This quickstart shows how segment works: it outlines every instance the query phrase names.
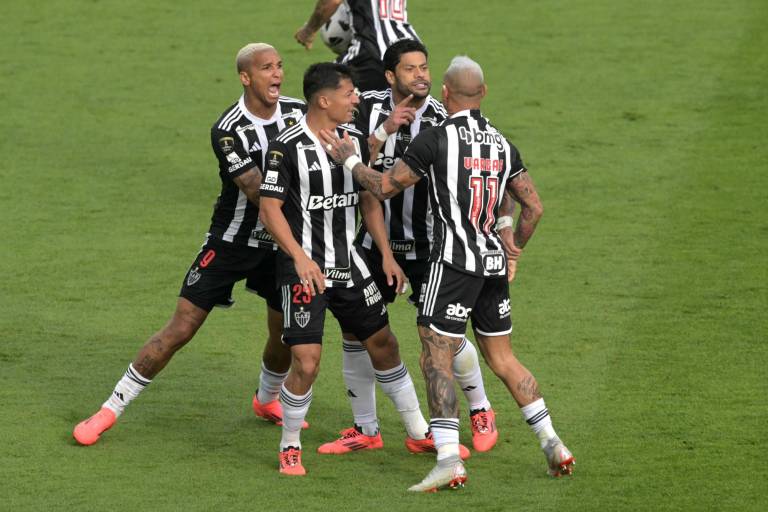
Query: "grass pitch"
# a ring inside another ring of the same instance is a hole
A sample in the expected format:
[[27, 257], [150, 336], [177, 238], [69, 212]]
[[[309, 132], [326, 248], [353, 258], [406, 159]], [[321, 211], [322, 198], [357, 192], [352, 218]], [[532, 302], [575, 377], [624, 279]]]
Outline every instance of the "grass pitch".
[[[430, 470], [434, 459], [407, 454], [395, 410], [379, 393], [385, 450], [342, 457], [319, 457], [313, 449], [351, 421], [341, 379], [339, 331], [329, 322], [323, 367], [303, 438], [308, 477], [288, 480], [275, 471], [279, 429], [255, 419], [250, 408], [264, 336], [264, 303], [239, 289], [235, 309], [215, 312], [200, 332], [96, 446], [81, 448], [71, 438], [71, 427], [98, 408], [146, 338], [170, 317], [180, 282], [205, 233], [219, 184], [207, 132], [219, 113], [240, 94], [232, 60], [246, 41], [267, 40], [279, 48], [287, 66], [285, 93], [299, 97], [301, 74], [308, 64], [332, 56], [320, 45], [307, 53], [291, 39], [312, 8], [313, 1], [164, 3], [100, 1], [43, 2], [37, 0], [4, 6], [0, 45], [1, 210], [0, 307], [0, 497], [7, 510], [67, 509], [246, 510], [290, 507], [307, 510], [442, 510], [468, 506], [478, 510], [763, 510], [767, 499], [764, 428], [768, 420], [766, 336], [768, 221], [767, 204], [768, 4], [761, 1], [560, 1], [410, 2], [410, 18], [429, 48], [436, 95], [441, 74], [454, 54], [467, 53], [483, 65], [490, 91], [483, 110], [521, 150], [544, 200], [545, 216], [522, 261], [512, 290], [515, 350], [537, 376], [559, 432], [578, 459], [575, 477], [554, 481], [545, 476], [543, 458], [502, 385], [486, 371], [486, 384], [502, 433], [496, 449], [470, 458], [468, 487], [461, 492], [415, 497], [404, 491]], [[401, 348], [423, 398], [413, 309], [399, 301], [390, 311]], [[465, 420], [461, 439], [470, 443]]]

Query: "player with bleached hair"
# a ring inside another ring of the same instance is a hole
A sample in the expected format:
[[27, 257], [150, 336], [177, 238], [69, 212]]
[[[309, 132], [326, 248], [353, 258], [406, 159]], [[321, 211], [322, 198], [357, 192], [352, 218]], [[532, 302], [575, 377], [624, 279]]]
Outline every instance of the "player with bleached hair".
[[465, 335], [467, 321], [471, 319], [476, 339], [489, 366], [507, 387], [539, 441], [546, 458], [550, 475], [556, 476], [572, 474], [574, 457], [557, 435], [535, 378], [512, 352], [510, 335], [512, 327], [510, 312], [508, 254], [497, 230], [512, 221], [506, 217], [498, 218], [502, 192], [506, 190], [522, 206], [513, 242], [520, 251], [532, 236], [543, 211], [539, 196], [517, 150], [479, 111], [487, 91], [481, 67], [467, 56], [453, 58], [443, 78], [442, 96], [449, 118], [437, 127], [420, 133], [409, 145], [402, 159], [383, 174], [366, 166], [355, 154], [350, 139], [325, 130], [321, 135], [329, 153], [349, 171], [360, 185], [381, 200], [393, 197], [425, 178], [429, 180], [430, 195], [438, 236], [431, 252], [429, 272], [417, 319], [422, 346], [421, 366], [425, 377], [431, 417], [430, 426], [437, 451], [437, 464], [423, 480], [408, 490], [416, 492], [433, 492], [442, 488], [462, 487], [468, 476], [459, 455], [458, 410], [452, 369], [453, 353]]

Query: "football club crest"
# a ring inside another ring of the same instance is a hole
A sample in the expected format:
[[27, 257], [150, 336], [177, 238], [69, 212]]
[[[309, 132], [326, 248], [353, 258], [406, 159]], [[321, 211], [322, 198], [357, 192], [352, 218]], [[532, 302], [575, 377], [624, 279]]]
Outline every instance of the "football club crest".
[[189, 271], [186, 282], [188, 286], [192, 286], [198, 282], [201, 277], [201, 273], [198, 271], [199, 267], [195, 267]]
[[295, 312], [294, 315], [297, 324], [302, 328], [306, 327], [310, 319], [311, 313], [307, 311], [304, 311], [304, 307], [301, 307], [299, 312]]

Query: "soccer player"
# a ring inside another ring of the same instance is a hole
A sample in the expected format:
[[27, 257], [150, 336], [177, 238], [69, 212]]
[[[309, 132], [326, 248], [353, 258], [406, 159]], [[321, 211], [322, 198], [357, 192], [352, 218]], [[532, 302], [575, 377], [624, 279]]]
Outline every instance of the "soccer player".
[[[290, 347], [292, 358], [291, 370], [279, 394], [283, 407], [283, 424], [279, 457], [281, 474], [305, 475], [301, 457], [300, 429], [312, 399], [312, 385], [319, 369], [326, 309], [330, 309], [339, 322], [342, 331], [360, 340], [370, 356], [376, 377], [400, 414], [409, 437], [431, 445], [433, 440], [425, 438], [429, 428], [421, 413], [411, 376], [400, 359], [397, 341], [389, 328], [387, 310], [364, 257], [353, 245], [358, 205], [364, 220], [374, 232], [384, 233], [380, 203], [368, 193], [360, 190], [348, 172], [328, 158], [318, 139], [321, 130], [335, 131], [338, 126], [351, 121], [359, 101], [349, 67], [334, 63], [319, 63], [309, 67], [304, 76], [304, 95], [308, 104], [308, 113], [297, 125], [282, 132], [269, 146], [267, 171], [261, 186], [261, 216], [263, 223], [282, 249], [278, 257], [278, 280], [282, 291], [284, 322], [283, 342]], [[350, 126], [344, 126], [353, 152], [361, 158], [369, 159], [364, 134]], [[368, 448], [381, 448], [382, 438], [378, 435], [370, 439], [359, 438], [359, 442], [369, 444]]]
[[[442, 122], [447, 116], [444, 107], [429, 94], [431, 85], [427, 48], [417, 40], [405, 39], [396, 42], [386, 50], [383, 60], [390, 88], [383, 91], [371, 91], [363, 93], [356, 120], [358, 127], [369, 136], [369, 145], [372, 149], [372, 168], [382, 172], [391, 168], [403, 155], [408, 144], [419, 132]], [[355, 241], [362, 246], [377, 285], [387, 303], [393, 303], [401, 286], [391, 268], [398, 266], [404, 270], [413, 290], [408, 301], [418, 305], [421, 286], [429, 265], [428, 261], [433, 231], [432, 213], [429, 207], [428, 184], [424, 179], [397, 196], [383, 201], [386, 235], [384, 249], [380, 250], [363, 224]], [[495, 414], [486, 395], [476, 349], [465, 336], [455, 351], [452, 367], [455, 377], [469, 404], [474, 449], [482, 452], [490, 450], [496, 444], [498, 433], [495, 424]], [[369, 437], [378, 434], [375, 395], [375, 378], [369, 357], [359, 341], [343, 339], [343, 373], [353, 411], [354, 429]], [[360, 445], [357, 437], [347, 428], [340, 438], [321, 447], [323, 453], [345, 454]]]
[[231, 292], [235, 283], [244, 279], [246, 288], [266, 299], [268, 336], [264, 350], [258, 390], [252, 401], [256, 414], [276, 423], [281, 423], [281, 407], [277, 397], [290, 365], [290, 352], [281, 342], [283, 320], [280, 293], [276, 286], [274, 265], [277, 246], [258, 219], [259, 189], [267, 144], [281, 129], [296, 124], [306, 110], [303, 101], [280, 96], [283, 74], [282, 58], [272, 46], [262, 43], [251, 43], [237, 53], [236, 64], [244, 95], [221, 115], [211, 129], [211, 144], [218, 163], [222, 187], [214, 208], [212, 219], [205, 243], [185, 276], [175, 311], [167, 325], [149, 338], [99, 411], [75, 427], [73, 435], [80, 444], [90, 445], [96, 442], [101, 434], [112, 426], [128, 404], [138, 396], [171, 359], [175, 352], [191, 340], [214, 306], [228, 307], [232, 305]]
[[[384, 75], [383, 56], [388, 46], [401, 39], [419, 39], [415, 29], [408, 23], [407, 8], [407, 0], [346, 0], [352, 14], [353, 26], [353, 39], [346, 53], [340, 56], [337, 61], [348, 65], [355, 71], [357, 87], [362, 91], [387, 89], [388, 85]], [[307, 22], [295, 32], [295, 39], [306, 48], [311, 49], [316, 33], [331, 17], [343, 0], [317, 0], [314, 11]]]
[[455, 57], [445, 73], [442, 90], [443, 99], [449, 118], [438, 127], [422, 132], [411, 142], [402, 159], [390, 170], [382, 174], [365, 166], [354, 152], [348, 135], [341, 139], [331, 131], [322, 131], [322, 140], [336, 161], [342, 161], [360, 185], [380, 199], [392, 197], [426, 177], [429, 181], [431, 203], [435, 209], [436, 240], [432, 250], [425, 294], [420, 303], [418, 321], [422, 347], [421, 366], [425, 377], [431, 417], [430, 427], [437, 447], [437, 465], [422, 481], [408, 489], [418, 493], [463, 485], [467, 477], [458, 449], [458, 408], [453, 383], [452, 361], [456, 346], [462, 341], [469, 318], [488, 365], [504, 383], [521, 409], [523, 416], [539, 439], [551, 476], [572, 474], [574, 458], [556, 434], [550, 416], [533, 375], [515, 357], [510, 344], [511, 323], [505, 247], [498, 235], [496, 225], [502, 191], [507, 190], [522, 207], [514, 237], [518, 249], [522, 249], [532, 235], [542, 212], [540, 199], [517, 150], [480, 113], [481, 102], [487, 91], [480, 66], [467, 57]]

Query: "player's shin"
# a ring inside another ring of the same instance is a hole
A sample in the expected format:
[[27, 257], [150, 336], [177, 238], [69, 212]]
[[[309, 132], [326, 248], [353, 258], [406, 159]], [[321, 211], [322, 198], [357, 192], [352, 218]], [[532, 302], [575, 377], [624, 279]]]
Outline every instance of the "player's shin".
[[130, 364], [124, 375], [118, 382], [108, 400], [101, 406], [112, 410], [117, 418], [123, 413], [126, 406], [133, 400], [151, 383], [151, 379], [147, 379], [140, 374], [134, 369], [133, 364]]
[[486, 394], [485, 390], [477, 352], [473, 344], [466, 337], [464, 337], [454, 355], [452, 366], [454, 377], [462, 390], [467, 400], [470, 410], [491, 410], [491, 405]]
[[265, 404], [277, 400], [282, 386], [288, 374], [287, 371], [283, 373], [273, 371], [267, 368], [263, 361], [262, 361], [259, 379], [259, 386], [257, 392], [257, 399], [261, 404]]
[[367, 351], [359, 341], [343, 339], [343, 375], [353, 415], [355, 425], [359, 426], [366, 436], [375, 436], [379, 427], [376, 412], [375, 383], [374, 369]]
[[382, 371], [376, 370], [375, 375], [384, 392], [393, 402], [401, 417], [409, 437], [413, 439], [424, 439], [428, 431], [428, 425], [421, 412], [413, 381], [403, 362], [391, 369]]
[[281, 450], [290, 447], [301, 448], [300, 435], [303, 423], [309, 409], [312, 398], [312, 387], [305, 394], [299, 395], [291, 392], [283, 385], [280, 391], [280, 400], [282, 405], [283, 417], [282, 435], [280, 445]]

